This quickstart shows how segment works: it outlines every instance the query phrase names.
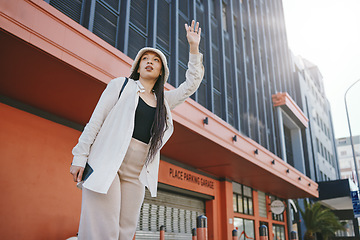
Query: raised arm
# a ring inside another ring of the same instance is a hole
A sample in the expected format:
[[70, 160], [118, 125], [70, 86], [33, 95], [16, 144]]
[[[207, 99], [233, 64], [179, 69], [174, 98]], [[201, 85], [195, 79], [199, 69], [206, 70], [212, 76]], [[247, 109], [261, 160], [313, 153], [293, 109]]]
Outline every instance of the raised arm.
[[182, 103], [198, 89], [203, 78], [204, 72], [204, 68], [202, 62], [202, 55], [199, 51], [199, 45], [201, 37], [201, 29], [198, 21], [195, 26], [195, 21], [193, 20], [190, 27], [185, 23], [186, 34], [190, 49], [188, 68], [186, 72], [186, 80], [176, 89], [165, 92], [165, 97], [168, 102], [171, 109]]

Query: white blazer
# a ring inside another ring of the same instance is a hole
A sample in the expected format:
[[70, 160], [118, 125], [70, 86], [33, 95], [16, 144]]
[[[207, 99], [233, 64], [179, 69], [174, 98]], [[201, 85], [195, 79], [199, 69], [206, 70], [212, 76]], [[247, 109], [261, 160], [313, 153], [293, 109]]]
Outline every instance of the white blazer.
[[[139, 97], [139, 93], [145, 91], [140, 81], [129, 80], [119, 99], [119, 93], [125, 79], [123, 76], [110, 81], [100, 98], [94, 110], [90, 119], [79, 138], [78, 143], [72, 150], [74, 156], [72, 165], [84, 167], [87, 161], [94, 171], [83, 184], [83, 187], [96, 192], [106, 194], [116, 175], [121, 165], [126, 153], [131, 140], [134, 128], [134, 119]], [[186, 81], [181, 84], [178, 88], [165, 92], [165, 97], [164, 101], [167, 112], [167, 122], [168, 128], [165, 132], [162, 141], [162, 147], [168, 140], [173, 132], [173, 125], [172, 116], [170, 111], [183, 102], [196, 91], [200, 84], [204, 74], [204, 68], [202, 62], [202, 54], [190, 54], [189, 57], [188, 69], [186, 73]], [[157, 193], [159, 163], [160, 161], [160, 149], [154, 157], [153, 161], [143, 168], [138, 179], [149, 189], [152, 197], [156, 197]]]

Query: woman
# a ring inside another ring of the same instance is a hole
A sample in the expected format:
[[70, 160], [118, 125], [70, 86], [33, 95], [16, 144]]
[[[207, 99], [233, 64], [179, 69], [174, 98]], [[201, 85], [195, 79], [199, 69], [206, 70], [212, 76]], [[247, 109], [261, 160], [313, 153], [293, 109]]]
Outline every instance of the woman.
[[[162, 52], [153, 48], [144, 48], [139, 51], [132, 66], [130, 80], [125, 84], [125, 78], [118, 78], [111, 81], [104, 91], [90, 119], [73, 150], [74, 157], [70, 171], [73, 176], [74, 181], [82, 185], [82, 205], [79, 230], [79, 239], [110, 239], [131, 240], [135, 233], [138, 219], [145, 192], [145, 185], [149, 190], [152, 197], [156, 197], [160, 154], [160, 150], [172, 134], [173, 126], [170, 110], [174, 108], [195, 92], [199, 86], [203, 77], [204, 71], [202, 63], [202, 55], [199, 51], [199, 46], [201, 31], [200, 25], [193, 20], [191, 26], [185, 25], [190, 50], [188, 68], [186, 75], [186, 81], [176, 89], [164, 92], [164, 85], [168, 78], [169, 74], [166, 58]], [[81, 182], [84, 168], [87, 163], [92, 167], [93, 171], [85, 181]]]

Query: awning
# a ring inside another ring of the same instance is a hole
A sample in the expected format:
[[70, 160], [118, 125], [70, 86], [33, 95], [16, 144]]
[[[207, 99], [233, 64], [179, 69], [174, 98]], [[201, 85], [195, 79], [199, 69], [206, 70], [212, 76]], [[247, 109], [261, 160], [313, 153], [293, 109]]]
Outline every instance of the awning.
[[343, 179], [339, 180], [330, 181], [322, 182], [318, 182], [319, 190], [319, 196], [318, 201], [325, 206], [333, 210], [348, 210], [353, 208], [352, 201], [350, 193], [352, 191], [356, 191], [358, 190], [355, 184], [349, 179]]

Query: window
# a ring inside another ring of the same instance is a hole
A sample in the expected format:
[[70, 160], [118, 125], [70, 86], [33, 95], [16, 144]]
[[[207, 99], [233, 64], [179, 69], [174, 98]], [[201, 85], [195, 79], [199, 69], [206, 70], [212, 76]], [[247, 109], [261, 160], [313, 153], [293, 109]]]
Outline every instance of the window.
[[347, 139], [345, 138], [341, 138], [339, 139], [338, 140], [338, 144], [346, 144], [347, 143]]
[[317, 124], [320, 126], [319, 116], [317, 112], [316, 115]]
[[321, 118], [320, 120], [320, 125], [323, 132], [323, 122]]
[[318, 138], [316, 138], [316, 144], [318, 153], [320, 153], [320, 149], [319, 142]]
[[287, 239], [285, 237], [285, 227], [281, 225], [277, 225], [275, 224], [274, 223], [273, 228], [274, 239], [279, 240], [283, 240]]
[[227, 25], [227, 21], [226, 23], [227, 18], [226, 13], [226, 6], [223, 2], [222, 7], [222, 19], [223, 23], [222, 21], [223, 27], [223, 31], [228, 32]]
[[179, 6], [178, 19], [179, 23], [178, 28], [178, 33], [179, 54], [179, 63], [178, 61], [179, 69], [179, 84], [183, 82], [185, 79], [185, 73], [187, 68], [187, 64], [189, 57], [189, 45], [187, 41], [185, 28], [184, 27], [185, 23], [186, 23], [190, 24], [189, 13], [189, 4], [188, 0], [182, 0], [184, 1], [179, 1]]
[[234, 218], [234, 228], [238, 230], [238, 232], [239, 240], [242, 240], [255, 239], [254, 228], [254, 222], [255, 221], [241, 218]]
[[324, 158], [324, 149], [322, 143], [320, 143], [321, 149], [321, 154]]
[[275, 110], [282, 115], [282, 119], [277, 123], [284, 126], [280, 129], [279, 135], [284, 137], [285, 149], [286, 156], [282, 156], [286, 162], [298, 169], [305, 172], [305, 167], [298, 164], [304, 161], [303, 147], [301, 141], [298, 140], [302, 138], [302, 134], [300, 127], [295, 123], [294, 119], [290, 116], [282, 109], [279, 108]]
[[354, 225], [352, 220], [341, 220], [342, 225], [344, 226], [345, 230], [340, 230], [335, 233], [336, 236], [339, 237], [353, 237], [355, 236]]
[[158, 0], [158, 9], [161, 9], [161, 14], [157, 14], [157, 45], [163, 49], [165, 53], [165, 55], [170, 55], [170, 23], [169, 19], [171, 19], [170, 16], [170, 4], [165, 0]]
[[128, 56], [133, 59], [134, 59], [136, 55], [139, 50], [147, 45], [148, 31], [147, 32], [148, 14], [148, 5], [147, 0], [132, 0], [130, 7], [130, 20], [129, 35]]
[[119, 13], [118, 11], [113, 9], [107, 5], [107, 4], [102, 1], [96, 1], [93, 26], [92, 32], [110, 44], [116, 47], [117, 41], [117, 28]]
[[213, 80], [213, 99], [214, 107], [213, 112], [218, 116], [222, 118], [223, 116], [222, 111], [223, 113], [222, 102], [222, 92], [223, 90], [221, 84], [221, 71], [224, 69], [221, 69], [220, 54], [219, 44], [218, 23], [219, 25], [221, 20], [217, 19], [217, 15], [215, 12], [215, 3], [217, 3], [214, 0], [210, 1], [211, 11], [211, 33], [212, 47], [211, 45], [212, 53], [212, 60], [213, 76], [212, 74]]
[[243, 185], [233, 182], [233, 206], [234, 212], [246, 214], [251, 215], [253, 215], [253, 204], [252, 189]]
[[266, 198], [266, 194], [264, 192], [258, 191], [258, 197], [259, 213], [260, 217], [262, 217], [266, 218], [267, 216], [267, 211]]
[[81, 10], [83, 3], [83, 1], [81, 0], [71, 0], [73, 1], [67, 0], [49, 0], [48, 3], [75, 21], [79, 23], [80, 23], [81, 19]]
[[[233, 17], [234, 31], [234, 36], [235, 44], [239, 45], [237, 44], [239, 44], [239, 39], [237, 25], [237, 17], [235, 16]], [[236, 50], [238, 50], [237, 47]]]
[[294, 166], [293, 146], [291, 133], [291, 129], [284, 125], [284, 134], [286, 150], [286, 159], [288, 163], [292, 166]]
[[329, 153], [325, 147], [325, 159], [329, 162], [330, 162], [329, 157]]
[[[197, 91], [197, 102], [199, 103], [203, 106], [211, 110], [211, 104], [208, 103], [208, 96], [210, 91], [208, 89], [208, 82], [206, 78], [206, 74], [205, 74], [200, 86], [198, 90]], [[205, 15], [204, 13], [205, 9], [203, 1], [196, 1], [196, 20], [200, 22], [200, 23], [204, 23], [206, 22]], [[200, 42], [200, 47], [199, 45], [200, 50], [203, 54], [203, 59], [207, 58], [206, 46], [206, 42], [203, 38]], [[205, 34], [206, 28], [202, 28], [202, 34], [200, 35], [204, 36]]]

